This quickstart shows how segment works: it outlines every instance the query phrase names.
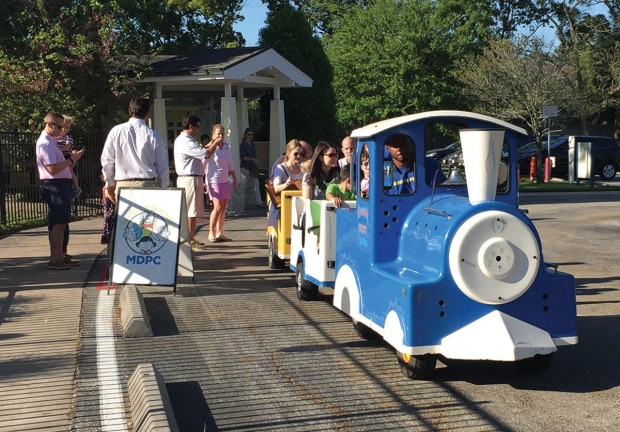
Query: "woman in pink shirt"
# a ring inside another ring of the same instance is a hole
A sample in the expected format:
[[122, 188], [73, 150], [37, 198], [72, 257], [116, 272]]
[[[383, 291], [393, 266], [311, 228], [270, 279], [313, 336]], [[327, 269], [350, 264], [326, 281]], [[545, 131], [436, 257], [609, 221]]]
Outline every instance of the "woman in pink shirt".
[[232, 188], [236, 191], [238, 187], [236, 175], [232, 162], [231, 153], [231, 146], [224, 142], [225, 130], [221, 124], [214, 124], [212, 134], [212, 141], [207, 145], [207, 149], [210, 155], [206, 170], [206, 182], [213, 205], [213, 209], [210, 216], [209, 233], [208, 239], [212, 242], [233, 241], [224, 235], [223, 229], [227, 204], [232, 195], [231, 187], [229, 181], [229, 175], [233, 180]]

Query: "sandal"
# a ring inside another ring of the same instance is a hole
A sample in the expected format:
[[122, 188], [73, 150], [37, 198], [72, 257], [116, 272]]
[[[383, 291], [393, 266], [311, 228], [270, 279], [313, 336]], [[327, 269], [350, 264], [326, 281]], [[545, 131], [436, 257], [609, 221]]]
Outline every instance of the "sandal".
[[214, 240], [221, 242], [230, 242], [234, 241], [232, 239], [227, 237], [223, 235], [222, 235], [218, 237]]

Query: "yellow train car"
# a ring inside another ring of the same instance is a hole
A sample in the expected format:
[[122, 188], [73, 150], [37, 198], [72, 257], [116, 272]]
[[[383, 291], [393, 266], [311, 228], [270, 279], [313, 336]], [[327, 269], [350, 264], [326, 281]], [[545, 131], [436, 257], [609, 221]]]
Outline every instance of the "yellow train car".
[[285, 260], [288, 260], [290, 256], [292, 215], [292, 209], [293, 197], [301, 197], [301, 190], [286, 190], [281, 193], [280, 217], [278, 218], [277, 230], [273, 227], [268, 227], [267, 231], [269, 251], [268, 261], [270, 269], [285, 269]]

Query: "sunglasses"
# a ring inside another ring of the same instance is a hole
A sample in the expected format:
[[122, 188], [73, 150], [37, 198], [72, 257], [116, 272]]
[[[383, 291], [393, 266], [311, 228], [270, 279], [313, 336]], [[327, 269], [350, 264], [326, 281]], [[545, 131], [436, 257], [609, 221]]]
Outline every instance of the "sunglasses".
[[336, 153], [324, 153], [323, 156], [326, 156], [330, 158], [334, 158], [338, 156], [338, 154]]
[[48, 124], [51, 124], [53, 129], [63, 130], [63, 126], [57, 124], [52, 122], [48, 122]]
[[366, 162], [362, 162], [361, 165], [367, 167], [365, 166], [369, 166], [369, 162], [367, 160]]
[[294, 156], [296, 157], [301, 156], [305, 156], [305, 153], [294, 152], [293, 155]]

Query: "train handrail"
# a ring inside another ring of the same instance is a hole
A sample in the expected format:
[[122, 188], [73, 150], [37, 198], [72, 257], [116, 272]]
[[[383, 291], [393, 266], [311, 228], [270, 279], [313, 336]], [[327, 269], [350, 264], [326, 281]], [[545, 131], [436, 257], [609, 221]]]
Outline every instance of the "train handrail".
[[425, 207], [424, 210], [425, 211], [429, 214], [432, 214], [440, 216], [445, 217], [449, 220], [451, 220], [453, 216], [450, 214], [442, 210], [437, 210], [429, 207]]

